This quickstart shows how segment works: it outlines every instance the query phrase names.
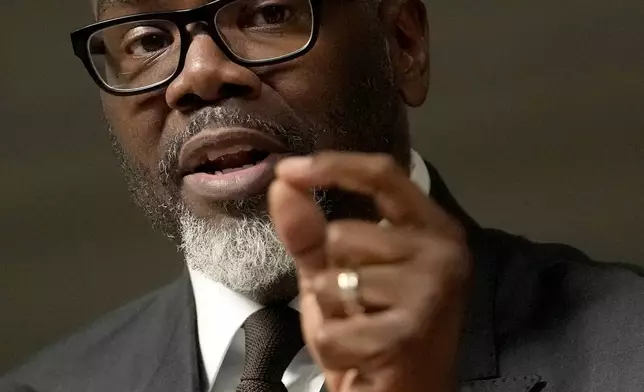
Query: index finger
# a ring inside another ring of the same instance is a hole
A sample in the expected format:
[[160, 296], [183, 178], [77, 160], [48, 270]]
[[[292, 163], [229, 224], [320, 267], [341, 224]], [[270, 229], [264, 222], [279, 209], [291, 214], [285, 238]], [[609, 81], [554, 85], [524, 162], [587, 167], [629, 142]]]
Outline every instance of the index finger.
[[446, 216], [408, 177], [407, 173], [389, 155], [381, 154], [338, 152], [326, 152], [307, 157], [286, 158], [276, 166], [276, 177], [303, 189], [336, 187], [372, 197], [384, 218], [394, 225], [427, 228], [445, 223]]

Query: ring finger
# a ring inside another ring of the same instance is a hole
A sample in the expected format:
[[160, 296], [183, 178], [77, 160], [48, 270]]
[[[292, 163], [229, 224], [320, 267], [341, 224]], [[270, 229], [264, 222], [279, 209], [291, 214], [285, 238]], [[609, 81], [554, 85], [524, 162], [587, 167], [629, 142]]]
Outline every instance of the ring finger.
[[[401, 287], [405, 287], [402, 265], [377, 265], [363, 266], [355, 270], [336, 268], [331, 268], [319, 273], [314, 280], [314, 289], [318, 304], [325, 318], [345, 318], [355, 312], [356, 308], [360, 308], [368, 313], [376, 312], [388, 309], [400, 301], [401, 293]], [[341, 281], [344, 279], [352, 280], [356, 278], [355, 287], [342, 288], [343, 283], [354, 283]]]

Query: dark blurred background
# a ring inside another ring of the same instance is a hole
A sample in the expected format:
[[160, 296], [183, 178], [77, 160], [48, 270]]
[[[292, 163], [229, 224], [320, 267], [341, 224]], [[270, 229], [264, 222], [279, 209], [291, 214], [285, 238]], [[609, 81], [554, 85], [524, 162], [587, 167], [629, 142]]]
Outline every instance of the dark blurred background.
[[[484, 225], [503, 229], [541, 241], [572, 243], [599, 260], [644, 262], [644, 0], [551, 0], [504, 2], [429, 0], [433, 54], [433, 88], [427, 105], [411, 113], [417, 149], [440, 169], [458, 200]], [[0, 253], [0, 374], [46, 345], [122, 303], [172, 279], [181, 270], [181, 261], [171, 244], [149, 229], [146, 221], [129, 200], [101, 121], [97, 90], [71, 52], [67, 32], [92, 20], [86, 1], [79, 0], [0, 1], [0, 120], [2, 125], [0, 215], [2, 219]]]

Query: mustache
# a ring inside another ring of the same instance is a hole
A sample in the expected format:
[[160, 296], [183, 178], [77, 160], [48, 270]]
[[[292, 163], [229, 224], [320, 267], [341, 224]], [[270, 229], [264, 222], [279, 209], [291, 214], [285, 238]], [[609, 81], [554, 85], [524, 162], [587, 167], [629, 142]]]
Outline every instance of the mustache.
[[318, 137], [322, 131], [314, 129], [288, 113], [282, 113], [271, 118], [267, 116], [249, 113], [238, 107], [217, 106], [219, 107], [205, 107], [195, 112], [185, 128], [174, 133], [172, 137], [160, 146], [162, 151], [161, 158], [158, 164], [158, 169], [162, 182], [166, 186], [175, 186], [181, 181], [179, 170], [179, 157], [181, 149], [185, 143], [193, 137], [206, 129], [240, 127], [260, 130], [277, 139], [295, 154], [304, 155], [314, 152]]

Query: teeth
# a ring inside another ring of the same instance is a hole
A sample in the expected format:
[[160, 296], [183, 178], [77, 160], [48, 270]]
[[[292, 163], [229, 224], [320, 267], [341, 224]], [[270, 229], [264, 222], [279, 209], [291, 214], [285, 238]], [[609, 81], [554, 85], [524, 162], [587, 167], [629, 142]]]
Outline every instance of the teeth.
[[234, 146], [219, 152], [220, 153], [216, 156], [221, 156], [238, 153], [240, 152], [251, 151], [253, 150], [253, 147], [246, 145], [237, 145], [239, 146]]
[[241, 167], [236, 168], [232, 168], [224, 169], [221, 171], [217, 171], [216, 170], [215, 175], [221, 175], [235, 172], [247, 169], [252, 167], [256, 165], [253, 164], [249, 164]]
[[218, 157], [222, 156], [221, 154], [216, 151], [208, 151], [207, 154], [207, 159], [211, 161], [213, 161], [217, 159]]
[[208, 161], [214, 161], [226, 155], [235, 154], [241, 152], [251, 151], [255, 149], [248, 145], [237, 145], [239, 146], [234, 146], [224, 150], [216, 150], [208, 151], [205, 158], [204, 156], [202, 164]]
[[252, 151], [254, 148], [248, 145], [238, 145], [240, 146], [235, 146], [227, 150], [227, 152], [228, 154], [246, 151]]

